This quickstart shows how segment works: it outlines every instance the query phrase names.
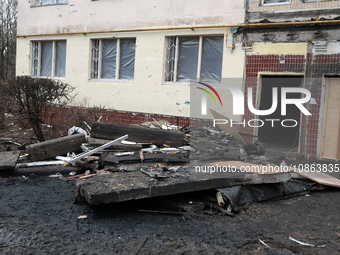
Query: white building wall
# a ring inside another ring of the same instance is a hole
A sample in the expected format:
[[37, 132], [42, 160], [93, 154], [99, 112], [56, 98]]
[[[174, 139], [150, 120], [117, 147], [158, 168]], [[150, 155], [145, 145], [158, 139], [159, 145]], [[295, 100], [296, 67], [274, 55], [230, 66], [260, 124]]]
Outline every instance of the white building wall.
[[[190, 116], [190, 105], [184, 103], [190, 100], [190, 87], [188, 83], [177, 83], [169, 84], [163, 82], [164, 78], [165, 40], [166, 36], [215, 35], [226, 35], [226, 28], [185, 29], [102, 33], [72, 34], [72, 32], [99, 31], [146, 27], [161, 27], [186, 25], [229, 24], [243, 22], [243, 4], [237, 4], [232, 1], [184, 1], [158, 1], [154, 0], [140, 1], [135, 0], [127, 1], [122, 1], [99, 0], [94, 2], [70, 0], [68, 5], [61, 5], [38, 7], [30, 7], [29, 1], [19, 1], [19, 16], [17, 50], [17, 75], [31, 75], [31, 40], [67, 40], [66, 69], [66, 74], [63, 80], [76, 87], [77, 99], [78, 103], [86, 98], [91, 106], [103, 106], [108, 109], [182, 116]], [[117, 38], [136, 37], [135, 73], [133, 81], [115, 81], [89, 80], [91, 53], [91, 39], [115, 37]], [[222, 78], [243, 78], [244, 54], [241, 48], [231, 49], [224, 46], [223, 53]], [[67, 34], [51, 35], [41, 35], [58, 32]], [[24, 37], [21, 35], [35, 35]], [[231, 108], [231, 99], [229, 103]]]
[[155, 0], [99, 0], [95, 1], [87, 0], [69, 0], [69, 4], [65, 5], [59, 5], [35, 7], [30, 7], [35, 0], [18, 0], [18, 7], [19, 16], [18, 21], [18, 35], [31, 34], [39, 34], [69, 32], [108, 31], [112, 30], [137, 28], [156, 27], [162, 27], [194, 25], [229, 24], [236, 24], [244, 21], [244, 2], [231, 0], [173, 0], [169, 1]]

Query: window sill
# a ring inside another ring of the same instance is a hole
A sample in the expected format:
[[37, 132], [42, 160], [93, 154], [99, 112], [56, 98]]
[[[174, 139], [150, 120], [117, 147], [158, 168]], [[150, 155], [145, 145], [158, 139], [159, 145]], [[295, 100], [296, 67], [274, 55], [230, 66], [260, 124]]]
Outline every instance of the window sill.
[[162, 85], [189, 85], [192, 83], [190, 82], [162, 82]]
[[32, 77], [37, 78], [46, 78], [58, 80], [65, 80], [65, 77], [58, 77], [44, 76], [35, 76], [31, 75]]
[[273, 6], [282, 5], [288, 5], [292, 3], [290, 2], [282, 2], [278, 3], [273, 3], [263, 4], [260, 6], [265, 7]]
[[69, 3], [56, 3], [58, 4], [54, 4], [42, 5], [32, 5], [29, 7], [33, 8], [46, 7], [50, 6], [63, 5], [69, 5]]
[[[192, 81], [190, 82], [162, 82], [162, 85], [190, 85], [195, 83], [198, 84], [200, 83], [196, 81]], [[216, 85], [221, 84], [221, 81], [217, 81], [213, 82], [214, 81], [201, 81], [204, 83], [213, 84], [211, 85]]]
[[132, 83], [135, 81], [133, 80], [128, 80], [120, 79], [122, 80], [110, 79], [88, 79], [89, 82], [107, 82], [122, 83]]

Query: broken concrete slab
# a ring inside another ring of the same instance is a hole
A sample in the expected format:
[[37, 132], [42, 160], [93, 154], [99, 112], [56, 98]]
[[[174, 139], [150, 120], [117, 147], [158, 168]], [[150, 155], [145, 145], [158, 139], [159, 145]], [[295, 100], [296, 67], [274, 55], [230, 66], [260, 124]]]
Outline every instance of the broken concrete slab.
[[254, 164], [246, 162], [238, 161], [219, 161], [221, 162], [217, 162], [211, 163], [212, 166], [216, 166], [229, 168], [233, 168], [247, 172], [252, 172], [260, 174], [270, 174], [285, 173], [289, 173], [291, 168], [287, 167], [281, 167], [274, 164], [269, 164], [269, 163], [265, 165]]
[[[138, 151], [142, 149], [142, 145], [140, 144], [126, 144], [118, 143], [120, 144], [115, 144], [107, 148], [108, 149], [114, 150], [117, 151]], [[111, 141], [109, 140], [90, 137], [87, 138], [89, 145], [94, 146], [101, 146]]]
[[60, 173], [64, 175], [68, 175], [71, 172], [80, 172], [81, 168], [80, 167], [66, 166], [62, 165], [59, 165], [55, 166], [42, 166], [18, 168], [12, 171], [11, 170], [11, 175], [18, 176], [28, 176], [32, 174], [39, 176], [46, 176], [54, 174], [59, 172]]
[[91, 205], [105, 204], [138, 199], [185, 193], [202, 190], [224, 188], [236, 185], [253, 184], [270, 183], [287, 182], [290, 178], [289, 173], [285, 173], [268, 175], [259, 175], [255, 173], [227, 172], [216, 172], [212, 174], [208, 172], [197, 171], [196, 167], [181, 167], [177, 171], [180, 175], [187, 176], [187, 178], [177, 177], [179, 178], [167, 178], [160, 181], [150, 177], [140, 171], [135, 172], [115, 173], [111, 173], [111, 175], [93, 177], [87, 180], [79, 180], [77, 183], [78, 193], [82, 197]]
[[115, 155], [115, 153], [112, 153], [106, 152], [101, 155], [100, 160], [100, 164], [101, 166], [108, 165], [117, 165], [122, 163], [125, 164], [133, 163], [148, 162], [152, 162], [156, 163], [161, 162], [184, 163], [186, 163], [190, 161], [189, 157], [189, 153], [178, 153], [174, 154], [156, 153], [143, 153], [143, 159], [141, 159], [141, 157], [140, 153], [134, 153], [133, 155], [119, 156]]
[[29, 157], [32, 161], [38, 161], [53, 158], [57, 156], [66, 154], [70, 152], [75, 152], [81, 150], [81, 145], [86, 142], [85, 134], [76, 134], [74, 135], [59, 138], [38, 143], [28, 146], [27, 150]]
[[135, 126], [104, 123], [96, 122], [92, 124], [91, 136], [95, 138], [109, 139], [112, 140], [127, 134], [129, 135], [129, 140], [140, 143], [150, 143], [161, 146], [161, 145], [166, 144], [172, 146], [178, 147], [183, 145], [184, 134], [181, 132], [161, 130], [159, 129], [152, 129], [144, 127]]
[[127, 134], [120, 137], [118, 138], [105, 144], [98, 147], [92, 150], [83, 152], [84, 153], [79, 154], [74, 157], [73, 157], [68, 161], [73, 165], [75, 165], [76, 162], [88, 156], [90, 156], [107, 148], [115, 144], [117, 144], [124, 140], [128, 138], [128, 136]]
[[20, 155], [20, 151], [7, 151], [5, 152], [1, 152], [0, 155], [0, 170], [11, 170], [15, 169], [17, 161]]

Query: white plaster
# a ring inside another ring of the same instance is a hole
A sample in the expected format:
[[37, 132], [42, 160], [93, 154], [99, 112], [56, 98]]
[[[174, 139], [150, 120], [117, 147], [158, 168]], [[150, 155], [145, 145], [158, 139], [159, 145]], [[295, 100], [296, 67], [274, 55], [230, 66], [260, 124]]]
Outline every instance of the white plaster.
[[97, 1], [83, 0], [69, 0], [69, 4], [65, 5], [58, 5], [35, 7], [31, 7], [31, 1], [27, 0], [20, 0], [18, 3], [18, 35], [70, 32], [109, 31], [120, 29], [159, 27], [165, 27], [198, 25], [235, 24], [244, 22], [244, 5], [243, 1], [219, 0], [188, 0], [184, 1], [180, 0], [163, 1], [157, 0], [113, 0], [101, 0]]
[[[182, 35], [225, 35], [226, 29], [217, 29], [173, 30], [135, 32], [116, 33], [65, 35], [26, 37], [27, 38], [19, 37], [17, 43], [18, 47], [17, 62], [17, 75], [30, 75], [31, 56], [31, 51], [30, 40], [67, 40], [66, 74], [64, 81], [76, 87], [76, 91], [78, 95], [78, 100], [88, 99], [90, 106], [103, 106], [107, 109], [152, 113], [170, 115], [183, 116], [190, 117], [190, 105], [185, 104], [186, 101], [190, 101], [190, 87], [188, 83], [163, 83], [165, 49], [165, 36]], [[102, 81], [89, 80], [90, 52], [90, 45], [91, 39], [98, 38], [112, 38], [114, 35], [118, 38], [132, 37], [136, 37], [136, 46], [135, 77], [133, 81], [126, 82], [120, 81]], [[244, 52], [239, 44], [235, 49], [228, 49], [224, 45], [222, 71], [222, 79], [231, 78], [235, 78], [242, 79], [243, 75], [244, 61]], [[232, 100], [226, 100], [225, 107], [227, 117], [232, 113]], [[242, 90], [242, 83], [240, 87]]]

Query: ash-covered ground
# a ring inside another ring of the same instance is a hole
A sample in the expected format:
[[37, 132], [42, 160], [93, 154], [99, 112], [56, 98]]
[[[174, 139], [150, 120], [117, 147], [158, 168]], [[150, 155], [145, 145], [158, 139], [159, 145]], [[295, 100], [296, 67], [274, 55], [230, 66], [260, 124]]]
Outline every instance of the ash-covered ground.
[[[32, 179], [25, 179], [21, 177], [2, 177], [0, 181], [0, 254], [141, 254], [302, 254], [340, 254], [340, 190], [330, 188], [305, 195], [287, 199], [251, 204], [233, 217], [226, 216], [219, 214], [209, 215], [201, 212], [173, 215], [139, 212], [138, 210], [149, 201], [134, 201], [120, 205], [112, 206], [107, 205], [95, 207], [73, 203], [76, 189], [73, 181], [67, 181], [63, 179], [46, 177], [39, 177]], [[289, 240], [289, 236], [300, 241], [323, 247], [315, 247], [305, 246]], [[87, 215], [86, 219], [77, 219], [81, 215]], [[269, 248], [262, 244], [259, 239], [269, 246]]]

